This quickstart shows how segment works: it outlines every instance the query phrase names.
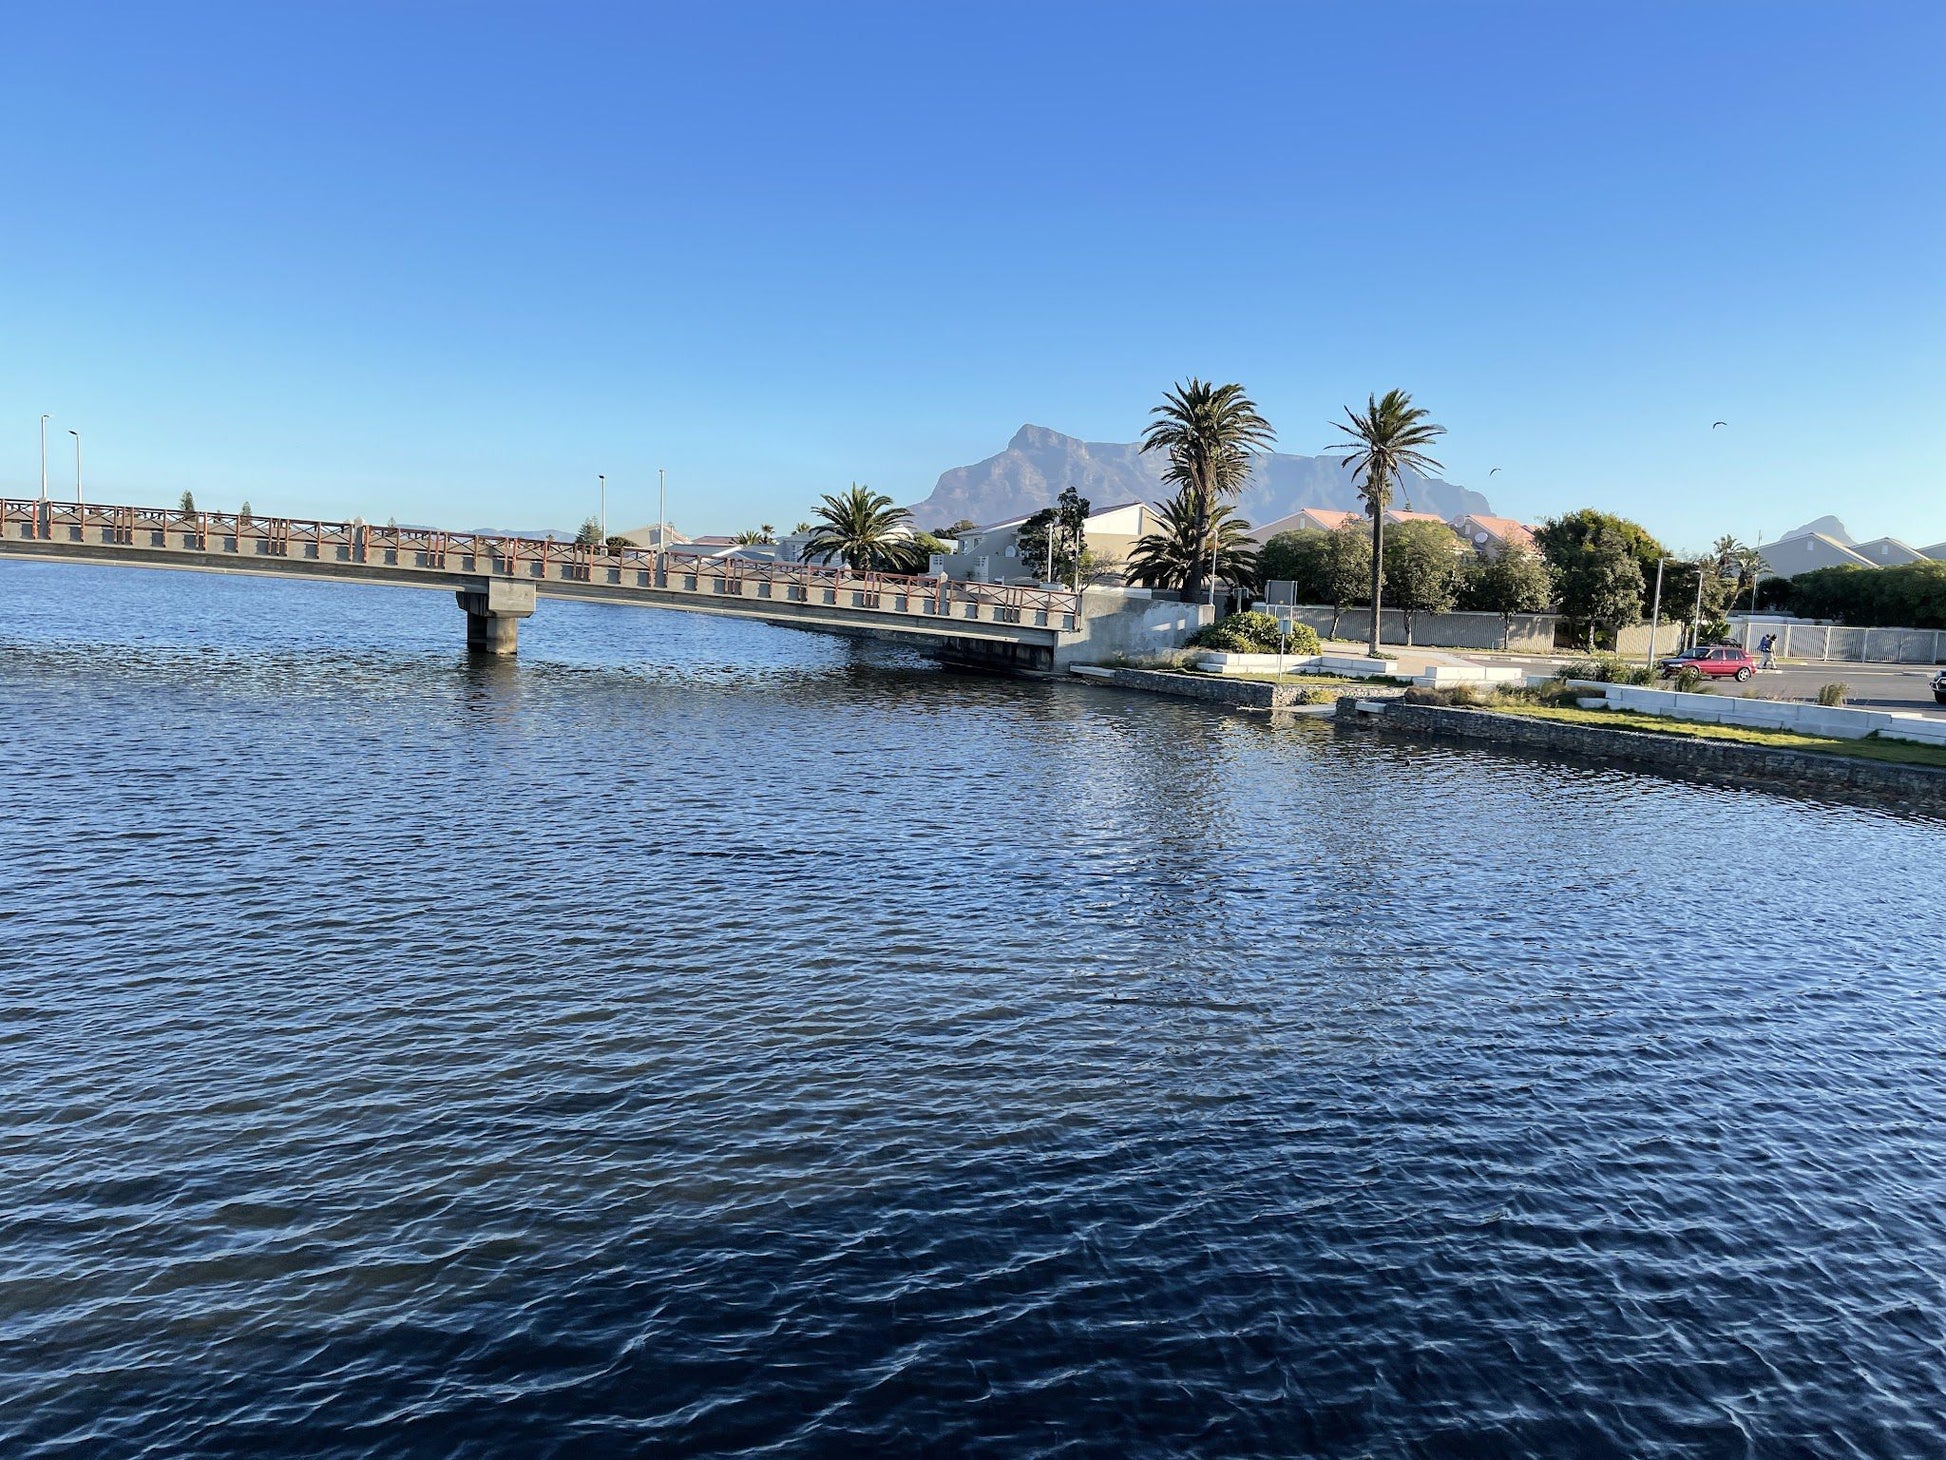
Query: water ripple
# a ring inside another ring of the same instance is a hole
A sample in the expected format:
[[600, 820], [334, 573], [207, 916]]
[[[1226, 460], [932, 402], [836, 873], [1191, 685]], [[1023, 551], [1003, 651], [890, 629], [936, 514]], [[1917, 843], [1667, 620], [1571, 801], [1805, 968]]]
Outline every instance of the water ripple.
[[0, 1451], [28, 1456], [761, 1454], [1894, 1455], [1941, 1454], [1946, 992], [1937, 822], [1600, 769], [1355, 738], [1093, 691], [952, 677], [904, 651], [709, 619], [549, 603], [525, 629], [518, 664], [467, 664], [454, 609], [434, 595], [0, 563], [0, 678], [10, 790], [1, 861]]

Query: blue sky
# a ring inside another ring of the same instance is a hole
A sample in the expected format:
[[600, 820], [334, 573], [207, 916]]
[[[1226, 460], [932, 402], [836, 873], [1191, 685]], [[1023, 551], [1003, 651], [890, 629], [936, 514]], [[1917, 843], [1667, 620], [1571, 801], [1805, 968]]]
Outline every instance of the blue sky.
[[72, 490], [71, 426], [84, 431], [91, 498], [170, 502], [187, 486], [207, 505], [465, 525], [574, 526], [607, 473], [612, 526], [653, 519], [656, 467], [669, 468], [673, 518], [691, 531], [797, 521], [818, 494], [857, 480], [916, 501], [943, 469], [992, 454], [1028, 420], [1091, 439], [1132, 440], [1164, 387], [1191, 372], [1247, 384], [1291, 451], [1318, 451], [1343, 404], [1401, 385], [1448, 427], [1445, 473], [1528, 519], [1592, 503], [1636, 517], [1679, 548], [1840, 512], [1856, 534], [1945, 539], [1946, 7], [1881, 3], [753, 6], [334, 4], [63, 6], [15, 11], [0, 58], [0, 487], [38, 489], [37, 416], [52, 412], [54, 486]]

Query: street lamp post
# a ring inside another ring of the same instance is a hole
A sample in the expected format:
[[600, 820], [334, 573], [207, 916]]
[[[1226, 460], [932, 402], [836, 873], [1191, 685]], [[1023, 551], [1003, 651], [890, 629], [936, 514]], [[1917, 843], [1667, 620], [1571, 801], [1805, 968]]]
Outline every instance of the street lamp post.
[[40, 446], [41, 468], [40, 497], [44, 501], [48, 496], [47, 476], [47, 454], [46, 425], [51, 416], [47, 412], [40, 415]]
[[1657, 563], [1657, 575], [1654, 592], [1653, 601], [1651, 633], [1645, 659], [1645, 667], [1653, 669], [1656, 649], [1656, 639], [1659, 628], [1659, 617], [1665, 564], [1672, 559], [1665, 557], [1659, 557]]
[[658, 468], [659, 500], [659, 518], [657, 538], [658, 573], [662, 586], [666, 586], [666, 542], [668, 531], [666, 505], [666, 469]]
[[76, 500], [78, 505], [82, 503], [82, 445], [81, 436], [78, 430], [70, 429], [69, 434], [74, 437], [75, 443], [76, 478]]
[[605, 501], [605, 475], [598, 474], [600, 508], [599, 509], [599, 532], [601, 545], [605, 545], [607, 540]]

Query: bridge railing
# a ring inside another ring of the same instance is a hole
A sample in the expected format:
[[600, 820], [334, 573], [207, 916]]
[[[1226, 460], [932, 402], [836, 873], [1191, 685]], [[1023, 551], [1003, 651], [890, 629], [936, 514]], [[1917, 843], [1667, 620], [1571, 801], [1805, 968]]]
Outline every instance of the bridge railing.
[[616, 588], [758, 599], [1069, 630], [1079, 625], [1080, 594], [1068, 589], [972, 582], [936, 576], [855, 571], [845, 566], [745, 558], [695, 550], [578, 544], [549, 537], [449, 532], [426, 528], [149, 507], [0, 498], [0, 538], [246, 558], [293, 558], [404, 570], [498, 574], [544, 582], [604, 584]]

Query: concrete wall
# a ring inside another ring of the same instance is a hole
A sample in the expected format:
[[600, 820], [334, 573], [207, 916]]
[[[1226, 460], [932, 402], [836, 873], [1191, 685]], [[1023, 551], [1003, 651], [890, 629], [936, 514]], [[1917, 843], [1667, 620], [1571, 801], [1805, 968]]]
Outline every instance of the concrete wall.
[[1720, 694], [1702, 694], [1583, 681], [1571, 681], [1590, 695], [1603, 694], [1610, 707], [1701, 722], [1730, 724], [1841, 739], [1861, 739], [1875, 734], [1883, 738], [1946, 746], [1946, 720], [1922, 715], [1749, 698]]
[[1814, 791], [1855, 793], [1946, 812], [1946, 770], [1720, 740], [1656, 734], [1481, 711], [1389, 702], [1371, 714], [1359, 711], [1356, 696], [1338, 700], [1336, 723], [1347, 728], [1376, 728], [1432, 737], [1470, 740], [1601, 761], [1619, 760], [1734, 784], [1765, 783]]
[[1146, 594], [1113, 588], [1088, 588], [1082, 593], [1080, 623], [1075, 631], [1062, 634], [1053, 658], [1056, 669], [1074, 664], [1098, 662], [1116, 655], [1141, 656], [1180, 648], [1195, 631], [1213, 621], [1213, 610], [1207, 605], [1156, 599]]
[[[1418, 647], [1501, 649], [1506, 627], [1498, 614], [1456, 613], [1414, 615], [1413, 644]], [[1517, 615], [1514, 620], [1511, 636], [1505, 636], [1505, 647], [1517, 653], [1553, 654], [1555, 615]], [[1304, 605], [1293, 608], [1273, 607], [1268, 611], [1293, 616], [1296, 622], [1309, 625], [1322, 637], [1331, 631], [1332, 611], [1329, 606]], [[1370, 609], [1352, 607], [1340, 617], [1337, 635], [1341, 640], [1362, 641], [1369, 637]], [[1404, 616], [1393, 608], [1384, 608], [1381, 615], [1382, 642], [1387, 645], [1405, 645]]]
[[[1507, 634], [1500, 615], [1487, 613], [1456, 612], [1445, 614], [1416, 614], [1413, 623], [1413, 647], [1494, 650], [1544, 656], [1578, 651], [1575, 647], [1556, 649], [1557, 630], [1562, 618], [1554, 614], [1515, 615], [1511, 634]], [[1330, 632], [1332, 612], [1328, 606], [1308, 605], [1287, 608], [1270, 601], [1266, 611], [1295, 617], [1296, 622], [1308, 624], [1322, 637]], [[1625, 628], [1619, 633], [1616, 652], [1625, 657], [1639, 659], [1651, 654], [1651, 626], [1646, 622]], [[1340, 617], [1337, 635], [1341, 640], [1359, 641], [1368, 638], [1370, 615], [1368, 609], [1352, 608]], [[1656, 628], [1653, 653], [1672, 654], [1682, 645], [1686, 623], [1665, 618]], [[1390, 646], [1405, 645], [1404, 615], [1393, 608], [1382, 610], [1383, 644]]]

